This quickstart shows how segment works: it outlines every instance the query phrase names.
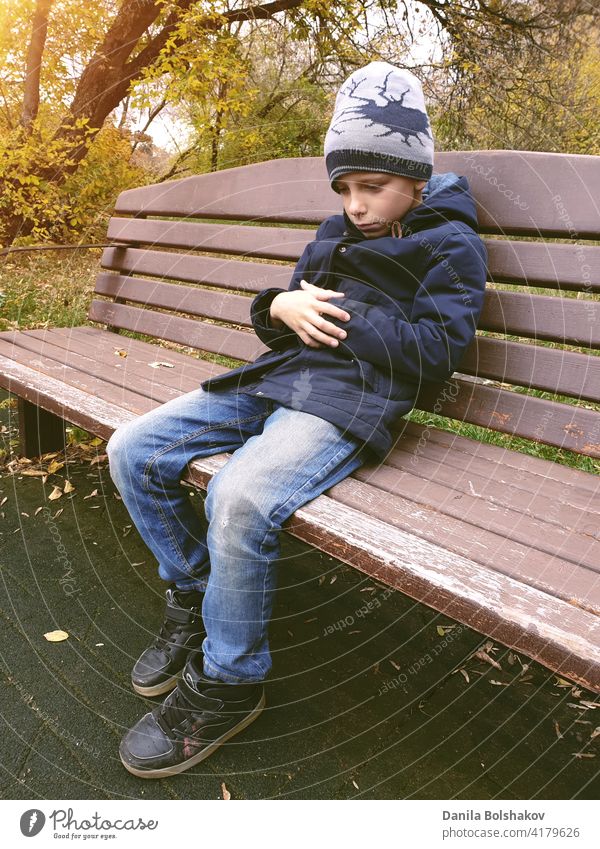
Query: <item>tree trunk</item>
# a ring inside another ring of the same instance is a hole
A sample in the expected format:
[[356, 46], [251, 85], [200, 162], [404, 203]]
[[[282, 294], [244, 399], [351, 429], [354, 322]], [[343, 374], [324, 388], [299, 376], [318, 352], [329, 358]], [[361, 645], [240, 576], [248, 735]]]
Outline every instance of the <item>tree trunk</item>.
[[39, 105], [39, 90], [41, 66], [47, 35], [48, 17], [53, 0], [37, 0], [32, 23], [32, 34], [27, 53], [26, 70], [22, 111], [21, 118], [21, 123], [27, 132], [31, 132], [32, 126], [38, 113]]

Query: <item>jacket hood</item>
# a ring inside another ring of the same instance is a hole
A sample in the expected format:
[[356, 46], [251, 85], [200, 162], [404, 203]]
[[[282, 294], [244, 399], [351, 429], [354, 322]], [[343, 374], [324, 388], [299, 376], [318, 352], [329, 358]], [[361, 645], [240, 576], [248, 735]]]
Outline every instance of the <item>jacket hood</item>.
[[[434, 174], [429, 180], [422, 193], [423, 202], [409, 212], [400, 220], [403, 234], [410, 234], [442, 225], [451, 221], [462, 221], [478, 233], [478, 223], [475, 202], [471, 193], [467, 178], [451, 172], [441, 174]], [[364, 239], [364, 234], [351, 220], [344, 211], [343, 216], [349, 234]]]

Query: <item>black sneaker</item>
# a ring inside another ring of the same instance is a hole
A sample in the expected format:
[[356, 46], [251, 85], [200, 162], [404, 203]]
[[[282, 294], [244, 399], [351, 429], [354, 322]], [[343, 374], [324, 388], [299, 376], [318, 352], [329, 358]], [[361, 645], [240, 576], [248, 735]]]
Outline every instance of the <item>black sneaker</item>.
[[141, 718], [122, 740], [119, 752], [123, 764], [130, 773], [142, 778], [158, 778], [170, 776], [183, 772], [209, 756], [222, 744], [245, 728], [259, 716], [265, 705], [264, 683], [230, 683], [208, 678], [197, 668], [202, 666], [202, 654], [198, 653], [187, 662], [182, 677], [173, 693], [169, 694], [163, 704]]
[[203, 593], [196, 591], [187, 592], [171, 587], [166, 591], [166, 604], [165, 617], [159, 634], [151, 646], [145, 650], [134, 665], [131, 678], [134, 690], [144, 696], [157, 696], [168, 692], [174, 688], [190, 654], [200, 649], [206, 634], [201, 615]]

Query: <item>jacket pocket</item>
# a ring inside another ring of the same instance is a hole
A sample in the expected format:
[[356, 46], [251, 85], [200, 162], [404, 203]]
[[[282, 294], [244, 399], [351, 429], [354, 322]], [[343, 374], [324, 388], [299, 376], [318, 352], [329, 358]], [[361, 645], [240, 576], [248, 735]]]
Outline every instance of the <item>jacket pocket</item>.
[[362, 380], [365, 382], [374, 393], [378, 393], [381, 385], [381, 375], [375, 367], [374, 365], [367, 361], [361, 360], [355, 360], [356, 363], [361, 375]]

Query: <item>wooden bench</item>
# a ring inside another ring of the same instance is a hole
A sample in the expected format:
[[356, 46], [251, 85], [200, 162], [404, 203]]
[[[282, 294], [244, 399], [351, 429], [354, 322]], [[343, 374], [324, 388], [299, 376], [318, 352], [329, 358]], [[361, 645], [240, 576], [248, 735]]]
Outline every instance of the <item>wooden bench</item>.
[[[249, 306], [252, 295], [269, 286], [287, 287], [293, 266], [321, 219], [341, 211], [341, 199], [330, 190], [321, 158], [273, 161], [122, 192], [107, 234], [113, 246], [105, 250], [89, 314], [90, 326], [0, 333], [0, 385], [19, 397], [23, 453], [34, 455], [63, 445], [64, 419], [105, 438], [121, 423], [197, 386], [208, 376], [230, 368], [190, 355], [199, 351], [250, 361], [265, 349], [250, 328]], [[402, 592], [543, 663], [562, 676], [600, 692], [600, 477], [557, 463], [402, 419], [398, 424], [398, 440], [383, 465], [365, 467], [299, 511], [285, 525], [292, 534]], [[452, 171], [467, 176], [477, 200], [481, 231], [487, 235], [490, 282], [477, 336], [454, 377], [442, 385], [423, 388], [417, 408], [593, 458], [600, 458], [600, 358], [592, 352], [600, 347], [600, 247], [585, 242], [600, 238], [600, 221], [596, 205], [600, 184], [600, 157], [482, 150], [437, 154], [436, 172]], [[187, 479], [202, 488], [226, 460], [227, 454], [193, 462]], [[189, 347], [187, 354], [117, 333], [125, 330]], [[530, 394], [531, 388], [553, 395], [549, 399]]]

